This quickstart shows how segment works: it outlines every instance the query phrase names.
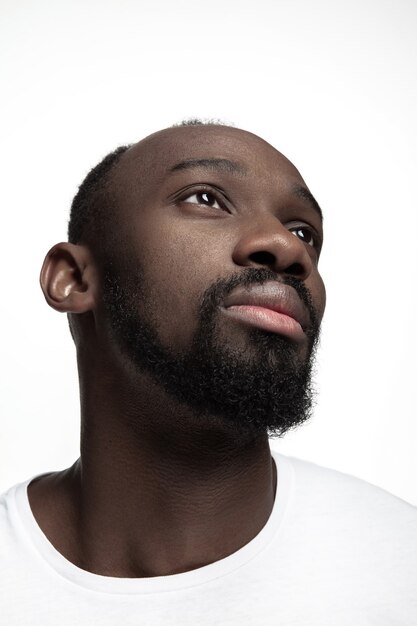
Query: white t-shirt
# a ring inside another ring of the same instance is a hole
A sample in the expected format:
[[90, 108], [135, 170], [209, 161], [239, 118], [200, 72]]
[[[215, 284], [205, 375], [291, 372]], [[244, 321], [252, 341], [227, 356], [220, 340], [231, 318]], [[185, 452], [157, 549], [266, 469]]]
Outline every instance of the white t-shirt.
[[270, 518], [258, 535], [241, 549], [224, 559], [192, 571], [175, 575], [149, 578], [127, 579], [102, 576], [87, 572], [69, 562], [50, 544], [33, 517], [27, 497], [27, 482], [11, 488], [0, 500], [0, 624], [7, 626], [162, 626], [250, 625], [257, 626], [417, 626], [417, 509], [382, 490], [358, 479], [302, 461], [273, 453], [278, 469], [277, 497]]

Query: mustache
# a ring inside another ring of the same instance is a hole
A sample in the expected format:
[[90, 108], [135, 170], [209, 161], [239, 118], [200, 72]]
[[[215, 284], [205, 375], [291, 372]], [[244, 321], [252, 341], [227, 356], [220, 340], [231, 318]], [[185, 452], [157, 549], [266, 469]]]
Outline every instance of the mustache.
[[220, 278], [205, 291], [201, 306], [201, 311], [213, 311], [222, 303], [226, 296], [239, 286], [249, 287], [249, 286], [262, 284], [268, 281], [278, 282], [289, 286], [293, 288], [309, 313], [311, 321], [311, 329], [313, 333], [317, 332], [320, 326], [319, 320], [319, 316], [315, 308], [310, 290], [306, 286], [303, 281], [293, 276], [284, 276], [277, 278], [277, 274], [267, 268], [247, 268], [227, 278]]

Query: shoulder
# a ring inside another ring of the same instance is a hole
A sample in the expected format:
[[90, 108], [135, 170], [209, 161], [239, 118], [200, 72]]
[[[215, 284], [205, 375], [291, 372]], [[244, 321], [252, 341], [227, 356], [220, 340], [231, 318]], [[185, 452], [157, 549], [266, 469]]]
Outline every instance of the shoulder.
[[16, 578], [18, 570], [17, 564], [26, 543], [26, 534], [18, 508], [17, 502], [19, 498], [19, 494], [25, 494], [28, 481], [14, 486], [0, 496], [0, 585], [9, 584]]
[[312, 497], [319, 502], [321, 497], [328, 501], [330, 495], [336, 502], [352, 500], [359, 504], [370, 506], [377, 506], [388, 507], [394, 510], [407, 512], [412, 515], [417, 515], [417, 507], [414, 506], [383, 489], [357, 477], [332, 469], [320, 466], [315, 463], [291, 457], [285, 457], [273, 454], [279, 459], [284, 459], [291, 465], [294, 474], [297, 487], [303, 497]]
[[285, 463], [293, 474], [294, 486], [298, 498], [302, 499], [306, 504], [314, 502], [316, 507], [324, 506], [328, 508], [338, 507], [345, 505], [354, 504], [364, 510], [390, 511], [395, 514], [410, 516], [415, 520], [417, 515], [417, 508], [411, 504], [377, 486], [357, 477], [332, 469], [320, 466], [314, 463], [296, 458], [285, 456], [272, 452], [279, 468], [280, 463]]
[[280, 462], [288, 466], [288, 472], [292, 474], [292, 513], [295, 520], [299, 519], [308, 520], [311, 529], [317, 528], [320, 533], [345, 533], [346, 538], [358, 538], [359, 543], [377, 544], [380, 546], [384, 543], [392, 549], [398, 549], [402, 546], [413, 553], [417, 559], [417, 508], [383, 489], [356, 477], [306, 461], [273, 453], [279, 470]]
[[417, 566], [417, 508], [378, 487], [358, 478], [302, 460], [273, 453], [278, 468], [277, 499], [279, 503], [280, 475], [281, 486], [288, 494], [285, 504], [284, 520], [275, 543], [275, 555], [278, 565], [293, 581], [294, 586], [299, 584], [300, 575], [306, 582], [306, 593], [316, 601], [348, 611], [355, 607], [359, 615], [375, 615], [386, 610], [396, 623], [410, 623], [401, 618], [409, 613], [414, 615], [416, 610]]
[[11, 487], [0, 496], [0, 562], [2, 566], [6, 563], [8, 558], [16, 559], [17, 555], [20, 555], [33, 544], [33, 536], [41, 533], [32, 513], [27, 494], [28, 485], [34, 480], [38, 479], [38, 475]]
[[19, 511], [19, 501], [25, 500], [27, 491], [27, 486], [31, 480], [28, 480], [11, 487], [0, 496], [0, 547], [4, 544], [4, 540], [10, 539], [11, 537], [21, 525], [22, 520]]

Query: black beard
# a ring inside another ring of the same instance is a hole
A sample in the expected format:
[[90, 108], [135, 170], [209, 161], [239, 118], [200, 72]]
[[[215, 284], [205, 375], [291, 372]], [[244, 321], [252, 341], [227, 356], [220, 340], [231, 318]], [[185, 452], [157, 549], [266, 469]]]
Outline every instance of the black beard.
[[[148, 314], [153, 309], [142, 271], [129, 272], [117, 270], [117, 263], [112, 262], [105, 265], [103, 297], [114, 339], [121, 350], [138, 372], [147, 372], [169, 394], [192, 411], [202, 426], [218, 426], [219, 422], [238, 436], [255, 437], [260, 435], [279, 436], [304, 422], [311, 416], [314, 396], [311, 379], [315, 350], [318, 343], [320, 324], [309, 293], [303, 282], [293, 277], [283, 277], [282, 282], [293, 287], [309, 311], [312, 323], [308, 332], [309, 348], [307, 357], [301, 362], [296, 345], [287, 338], [256, 328], [247, 331], [252, 349], [249, 357], [243, 350], [232, 349], [219, 340], [215, 330], [220, 305], [230, 292], [239, 285], [247, 286], [277, 279], [276, 274], [266, 268], [248, 268], [229, 278], [219, 280], [208, 288], [202, 297], [199, 314], [199, 325], [189, 350], [178, 353], [162, 344]], [[137, 312], [141, 306], [144, 312]]]

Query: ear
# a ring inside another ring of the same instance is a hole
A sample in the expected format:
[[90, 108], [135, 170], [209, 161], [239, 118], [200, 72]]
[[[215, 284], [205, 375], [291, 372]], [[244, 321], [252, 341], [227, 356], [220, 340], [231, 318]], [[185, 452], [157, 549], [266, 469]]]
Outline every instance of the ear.
[[68, 243], [58, 243], [46, 255], [41, 271], [40, 278], [41, 287], [46, 300], [51, 307], [60, 312], [82, 313], [95, 309], [97, 288], [97, 274], [91, 254], [85, 246]]

